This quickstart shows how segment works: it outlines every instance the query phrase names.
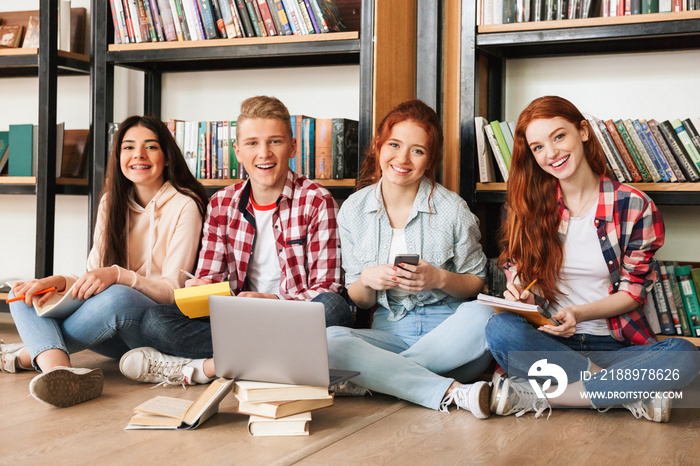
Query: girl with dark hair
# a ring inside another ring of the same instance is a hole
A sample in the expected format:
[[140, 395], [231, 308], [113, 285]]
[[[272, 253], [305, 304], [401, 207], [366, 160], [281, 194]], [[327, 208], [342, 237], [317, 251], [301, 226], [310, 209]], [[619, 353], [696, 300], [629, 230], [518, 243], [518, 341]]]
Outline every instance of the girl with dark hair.
[[[414, 100], [397, 105], [381, 122], [363, 164], [360, 185], [364, 187], [344, 201], [339, 213], [342, 260], [349, 297], [359, 306], [366, 309], [376, 305], [371, 329], [329, 328], [327, 332], [330, 367], [361, 372], [353, 381], [360, 387], [392, 395], [437, 410], [446, 411], [450, 403], [470, 411], [478, 418], [488, 417], [489, 387], [487, 383], [462, 384], [454, 379], [469, 381], [480, 375], [491, 361], [484, 335], [486, 321], [493, 312], [490, 308], [465, 300], [476, 295], [484, 285], [486, 259], [481, 249], [477, 219], [469, 210], [464, 200], [435, 182], [435, 173], [442, 157], [442, 130], [437, 114], [422, 101]], [[395, 256], [408, 253], [421, 255], [417, 265], [399, 262], [395, 265]]]
[[[86, 349], [117, 359], [130, 349], [144, 345], [140, 329], [141, 314], [157, 303], [173, 303], [173, 289], [183, 287], [185, 276], [180, 270], [192, 270], [198, 249], [207, 198], [204, 189], [190, 173], [180, 150], [165, 124], [153, 117], [132, 116], [121, 124], [116, 134], [95, 224], [94, 243], [87, 262], [87, 272], [80, 277], [56, 275], [13, 285], [12, 296], [25, 295], [24, 300], [10, 304], [12, 315], [24, 344], [1, 344], [3, 371], [12, 372], [33, 367], [42, 372], [30, 382], [30, 392], [38, 401], [58, 407], [70, 406], [99, 396], [102, 390], [102, 370], [71, 367], [69, 354]], [[73, 298], [83, 301], [80, 307], [66, 319], [40, 318], [31, 304], [34, 298], [40, 306], [55, 294], [71, 293]], [[57, 290], [35, 296], [40, 291], [51, 287]]]
[[[488, 322], [486, 333], [491, 352], [509, 378], [499, 370], [494, 373], [491, 411], [501, 415], [536, 410], [536, 417], [552, 406], [579, 406], [603, 408], [621, 404], [635, 415], [657, 422], [668, 422], [673, 396], [669, 391], [685, 386], [694, 379], [700, 368], [697, 348], [684, 339], [668, 339], [657, 342], [643, 311], [647, 291], [657, 278], [654, 268], [654, 254], [664, 243], [664, 225], [660, 214], [653, 202], [642, 192], [607, 177], [605, 155], [586, 119], [572, 103], [560, 97], [548, 96], [536, 99], [521, 113], [517, 122], [507, 192], [507, 218], [503, 226], [501, 263], [505, 266], [509, 280], [505, 294], [506, 299], [538, 304], [549, 311], [558, 323], [535, 328], [519, 315], [507, 312], [495, 315]], [[562, 369], [555, 383], [542, 376], [554, 374], [554, 364]], [[524, 288], [535, 279], [537, 284], [529, 292]]]

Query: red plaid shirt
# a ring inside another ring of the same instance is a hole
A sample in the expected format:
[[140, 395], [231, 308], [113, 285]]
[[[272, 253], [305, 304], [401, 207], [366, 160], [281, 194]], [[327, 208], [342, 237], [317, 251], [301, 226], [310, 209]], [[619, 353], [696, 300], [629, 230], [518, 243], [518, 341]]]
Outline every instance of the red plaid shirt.
[[[338, 208], [331, 194], [324, 188], [289, 171], [272, 220], [274, 228], [275, 246], [278, 252], [281, 272], [279, 295], [282, 299], [309, 300], [324, 292], [339, 292], [341, 288], [340, 246], [336, 220]], [[202, 243], [196, 274], [197, 278], [208, 278], [215, 282], [230, 281], [233, 293], [246, 290], [246, 275], [256, 238], [255, 220], [250, 199], [251, 183], [247, 181], [219, 190], [211, 199], [204, 224]]]

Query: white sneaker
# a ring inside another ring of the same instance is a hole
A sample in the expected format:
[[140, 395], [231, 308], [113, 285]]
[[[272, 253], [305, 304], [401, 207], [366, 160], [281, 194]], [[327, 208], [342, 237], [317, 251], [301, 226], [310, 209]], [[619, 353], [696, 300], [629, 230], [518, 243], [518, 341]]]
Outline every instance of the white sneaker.
[[448, 395], [442, 400], [439, 411], [448, 412], [448, 408], [450, 404], [454, 403], [457, 407], [471, 412], [476, 417], [480, 419], [485, 419], [489, 417], [490, 413], [489, 409], [490, 387], [487, 382], [480, 381], [472, 384], [464, 384], [457, 387]]
[[44, 404], [61, 408], [75, 405], [95, 398], [101, 395], [103, 388], [103, 374], [101, 369], [76, 368], [59, 366], [33, 377], [29, 387], [31, 395], [38, 401]]
[[546, 398], [540, 398], [526, 379], [515, 377], [507, 377], [499, 376], [492, 389], [490, 407], [490, 411], [499, 415], [509, 415], [515, 413], [517, 418], [530, 411], [535, 411], [535, 418], [540, 417], [545, 409], [549, 409], [548, 420], [551, 415], [551, 407]]
[[138, 382], [151, 383], [155, 383], [159, 385], [180, 384], [186, 389], [185, 385], [193, 385], [196, 383], [192, 379], [194, 368], [186, 366], [193, 360], [175, 356], [167, 355], [151, 347], [142, 347], [131, 350], [124, 354], [120, 360], [119, 367], [122, 374], [127, 377]]
[[656, 392], [657, 396], [652, 398], [648, 398], [636, 400], [630, 403], [623, 404], [623, 407], [627, 408], [638, 419], [642, 418], [655, 422], [668, 422], [670, 419], [672, 404], [673, 399], [660, 396], [665, 392]]
[[0, 371], [3, 372], [14, 373], [21, 368], [19, 361], [19, 354], [26, 346], [22, 343], [14, 343], [6, 344], [0, 339]]

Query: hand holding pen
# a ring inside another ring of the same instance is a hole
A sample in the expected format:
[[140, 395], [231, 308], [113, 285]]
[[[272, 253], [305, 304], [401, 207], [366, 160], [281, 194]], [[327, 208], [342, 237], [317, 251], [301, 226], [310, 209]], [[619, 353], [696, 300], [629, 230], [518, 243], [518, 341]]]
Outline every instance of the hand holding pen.
[[535, 278], [524, 290], [520, 290], [519, 286], [512, 283], [507, 283], [507, 289], [504, 294], [505, 299], [512, 301], [516, 301], [523, 302], [530, 304], [534, 304], [535, 302], [533, 293], [529, 291], [532, 287], [537, 281]]
[[192, 274], [188, 272], [181, 268], [180, 271], [185, 274], [188, 278], [185, 283], [185, 287], [189, 287], [194, 286], [210, 284], [212, 283], [211, 280], [207, 279], [199, 279]]

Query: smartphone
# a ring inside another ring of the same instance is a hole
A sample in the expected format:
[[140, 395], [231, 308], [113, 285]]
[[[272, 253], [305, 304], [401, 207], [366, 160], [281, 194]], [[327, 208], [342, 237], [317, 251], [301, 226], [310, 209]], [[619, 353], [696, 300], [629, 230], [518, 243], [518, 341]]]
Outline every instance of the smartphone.
[[399, 254], [395, 256], [394, 265], [398, 267], [401, 263], [413, 265], [418, 265], [420, 256], [417, 254]]

